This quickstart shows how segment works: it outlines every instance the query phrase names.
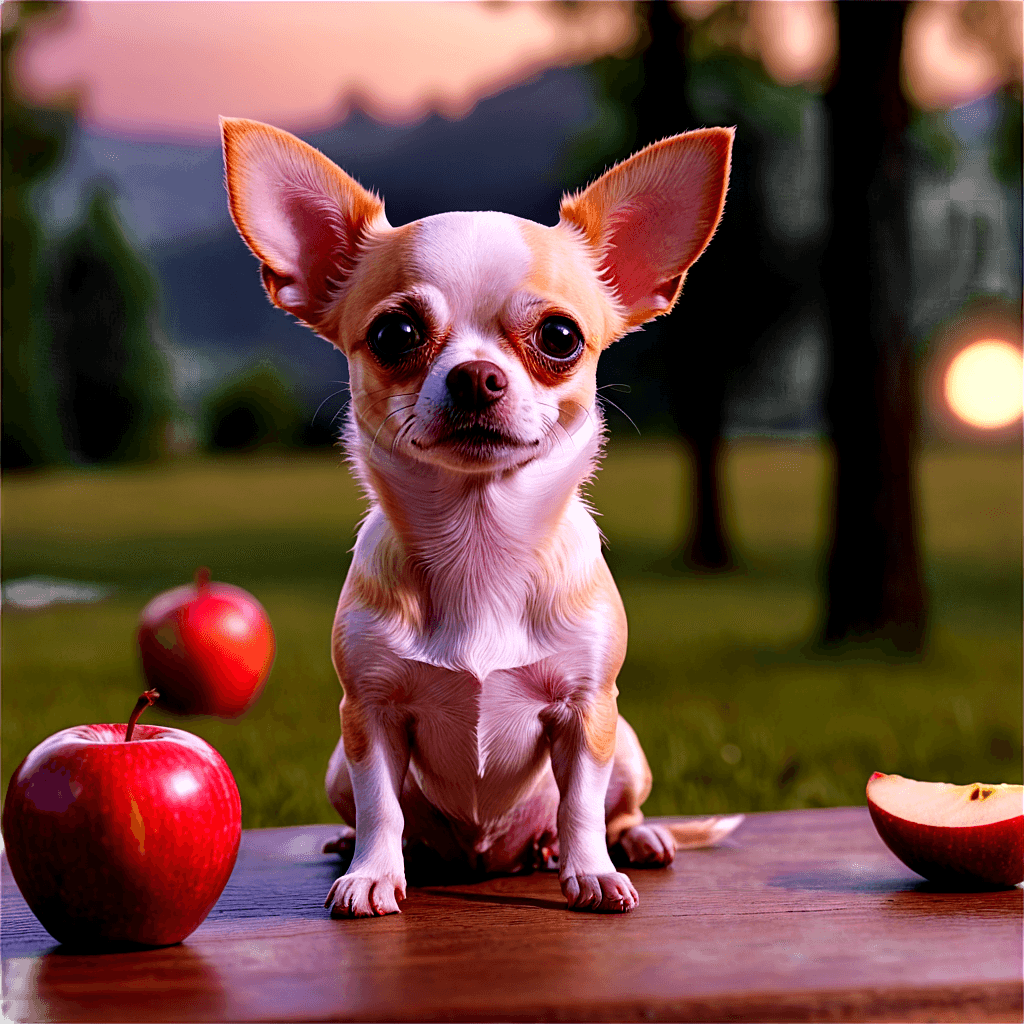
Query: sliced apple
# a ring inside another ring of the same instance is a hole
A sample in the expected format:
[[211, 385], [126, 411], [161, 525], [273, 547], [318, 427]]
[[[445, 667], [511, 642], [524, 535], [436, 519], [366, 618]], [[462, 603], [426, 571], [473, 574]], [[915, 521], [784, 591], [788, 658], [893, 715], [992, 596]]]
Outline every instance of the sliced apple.
[[1012, 886], [1024, 881], [1024, 786], [1004, 784], [993, 785], [981, 784], [960, 785], [917, 781], [876, 772], [867, 783], [867, 798], [871, 817], [883, 841], [908, 867], [928, 879], [945, 884], [976, 886]]

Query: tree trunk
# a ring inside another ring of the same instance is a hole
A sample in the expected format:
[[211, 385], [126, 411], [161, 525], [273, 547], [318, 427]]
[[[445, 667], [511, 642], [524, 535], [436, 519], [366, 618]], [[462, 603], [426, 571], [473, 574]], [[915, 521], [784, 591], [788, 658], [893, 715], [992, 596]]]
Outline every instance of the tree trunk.
[[[692, 458], [688, 493], [683, 495], [681, 542], [671, 561], [676, 568], [707, 572], [727, 570], [733, 566], [722, 514], [721, 453], [725, 403], [726, 367], [717, 348], [709, 344], [703, 331], [688, 330], [702, 321], [699, 310], [694, 318], [685, 300], [679, 310], [666, 323], [659, 348], [667, 380], [675, 382], [667, 394], [674, 422]], [[675, 133], [700, 127], [687, 101], [685, 60], [687, 26], [674, 4], [659, 2], [637, 4], [637, 14], [650, 40], [642, 55], [643, 83], [635, 105], [637, 149]], [[685, 386], [684, 381], [699, 381], [697, 386]]]
[[831, 374], [826, 403], [834, 452], [833, 534], [826, 575], [827, 606], [821, 639], [827, 647], [853, 641], [872, 641], [900, 653], [920, 653], [924, 640], [926, 605], [919, 556], [914, 470], [917, 418], [914, 358], [907, 331], [909, 288], [906, 162], [902, 143], [909, 112], [900, 87], [900, 56], [905, 3], [848, 2], [838, 4], [840, 67], [826, 99], [832, 130], [831, 232], [822, 267], [830, 324]]

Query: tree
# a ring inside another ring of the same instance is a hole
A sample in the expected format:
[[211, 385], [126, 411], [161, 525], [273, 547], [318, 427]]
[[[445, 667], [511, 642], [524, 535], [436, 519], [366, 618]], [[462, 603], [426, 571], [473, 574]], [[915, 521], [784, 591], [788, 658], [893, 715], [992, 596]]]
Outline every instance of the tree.
[[[730, 344], [707, 343], [708, 306], [703, 296], [693, 297], [700, 287], [693, 279], [709, 277], [699, 271], [720, 255], [722, 234], [732, 234], [736, 189], [735, 179], [730, 184], [727, 213], [711, 252], [690, 271], [683, 298], [670, 316], [649, 330], [657, 336], [655, 347], [656, 373], [663, 382], [673, 421], [690, 454], [693, 469], [688, 494], [682, 496], [683, 522], [689, 524], [669, 562], [677, 568], [717, 571], [730, 568], [735, 562], [726, 537], [720, 497], [721, 442]], [[616, 120], [622, 127], [606, 152], [595, 152], [583, 175], [590, 178], [606, 163], [621, 159], [637, 149], [699, 124], [687, 98], [685, 56], [688, 39], [687, 25], [674, 4], [659, 2], [638, 2], [633, 5], [637, 42], [627, 60], [604, 62], [605, 89], [621, 107]], [[734, 177], [737, 149], [746, 150], [742, 137], [734, 145]]]
[[5, 470], [67, 461], [57, 409], [56, 393], [50, 356], [50, 334], [43, 312], [45, 292], [44, 260], [45, 238], [32, 204], [33, 190], [53, 171], [63, 154], [74, 117], [70, 111], [34, 109], [23, 103], [11, 75], [11, 58], [30, 21], [52, 15], [59, 5], [38, 3], [8, 4], [3, 7], [2, 52], [0, 67], [0, 101], [2, 105], [2, 331], [2, 459]]
[[[689, 453], [693, 471], [688, 493], [683, 496], [679, 544], [669, 560], [672, 567], [707, 572], [728, 570], [736, 563], [723, 519], [721, 471], [727, 403], [731, 382], [763, 343], [767, 333], [798, 300], [815, 300], [817, 287], [816, 251], [807, 245], [785, 252], [770, 243], [764, 198], [759, 187], [760, 165], [778, 135], [799, 131], [801, 106], [810, 99], [803, 89], [776, 86], [753, 58], [725, 53], [707, 43], [708, 27], [696, 31], [672, 2], [637, 2], [632, 5], [637, 25], [634, 51], [624, 59], [605, 59], [595, 69], [605, 88], [600, 130], [582, 139], [574, 171], [580, 185], [612, 162], [658, 139], [705, 124], [707, 113], [696, 109], [691, 95], [696, 77], [712, 83], [724, 98], [713, 122], [738, 124], [725, 214], [707, 253], [692, 267], [676, 310], [646, 329], [656, 337], [652, 370], [663, 383], [673, 421]], [[711, 35], [720, 27], [732, 32], [742, 27], [746, 6], [729, 4], [716, 11]], [[704, 50], [698, 62], [691, 58], [698, 47]]]
[[149, 458], [162, 450], [164, 426], [172, 404], [164, 362], [155, 343], [157, 287], [151, 273], [123, 234], [111, 196], [102, 186], [94, 190], [81, 223], [59, 242], [48, 239], [33, 207], [34, 192], [61, 161], [74, 125], [74, 109], [38, 109], [24, 104], [11, 75], [11, 57], [29, 22], [61, 12], [61, 4], [23, 3], [5, 5], [2, 36], [3, 170], [3, 315], [2, 376], [3, 462], [5, 469], [67, 462]]
[[830, 334], [831, 372], [826, 404], [835, 456], [832, 541], [826, 572], [826, 607], [821, 636], [826, 645], [871, 640], [899, 653], [920, 652], [926, 629], [926, 605], [919, 550], [914, 471], [918, 419], [915, 357], [907, 327], [910, 256], [907, 219], [907, 172], [904, 138], [910, 112], [900, 84], [900, 62], [906, 2], [838, 4], [840, 57], [836, 77], [825, 98], [831, 121], [831, 233], [822, 265]]
[[[744, 201], [750, 197], [749, 181], [731, 182], [728, 216], [721, 226], [708, 262], [720, 263], [709, 270], [699, 261], [690, 271], [682, 299], [660, 331], [656, 353], [662, 365], [673, 420], [692, 457], [688, 510], [682, 517], [690, 525], [671, 560], [676, 567], [718, 572], [732, 567], [735, 560], [726, 536], [721, 499], [722, 444], [727, 386], [738, 346], [747, 350], [756, 339], [746, 324], [723, 323], [715, 300], [721, 297], [723, 278], [719, 268], [723, 256], [740, 255], [743, 247], [735, 244], [740, 235], [750, 235]], [[645, 22], [649, 43], [641, 54], [642, 86], [636, 101], [636, 147], [699, 125], [687, 97], [686, 80], [687, 26], [673, 3], [648, 3], [636, 5]], [[746, 179], [751, 153], [749, 142], [741, 137], [734, 144], [734, 174]]]
[[54, 247], [48, 308], [61, 417], [66, 446], [80, 462], [147, 460], [162, 454], [166, 428], [173, 406], [166, 363], [156, 343], [157, 284], [154, 276], [124, 235], [110, 191], [99, 185], [92, 190], [82, 222]]

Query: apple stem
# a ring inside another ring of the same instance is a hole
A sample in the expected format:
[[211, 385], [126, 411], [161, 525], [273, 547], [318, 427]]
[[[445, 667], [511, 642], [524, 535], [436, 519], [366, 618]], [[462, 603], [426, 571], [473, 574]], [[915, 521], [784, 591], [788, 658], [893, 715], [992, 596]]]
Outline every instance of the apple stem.
[[157, 689], [151, 689], [143, 693], [139, 698], [131, 715], [126, 729], [125, 742], [131, 741], [135, 726], [140, 716], [145, 709], [152, 705], [159, 699], [160, 695]]
[[203, 566], [197, 569], [195, 576], [195, 582], [198, 592], [201, 594], [206, 590], [210, 582], [211, 574], [208, 567]]

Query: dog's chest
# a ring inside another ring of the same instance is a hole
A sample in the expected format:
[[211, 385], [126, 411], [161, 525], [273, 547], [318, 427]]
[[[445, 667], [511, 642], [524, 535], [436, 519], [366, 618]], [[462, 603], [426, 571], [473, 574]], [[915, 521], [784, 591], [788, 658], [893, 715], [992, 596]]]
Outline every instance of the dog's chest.
[[411, 767], [426, 797], [449, 816], [481, 825], [505, 815], [533, 785], [548, 763], [548, 745], [544, 721], [551, 708], [568, 698], [569, 688], [552, 675], [544, 662], [523, 668], [493, 672], [482, 680], [466, 672], [456, 672], [425, 665], [416, 669], [415, 694], [409, 706], [413, 721]]

